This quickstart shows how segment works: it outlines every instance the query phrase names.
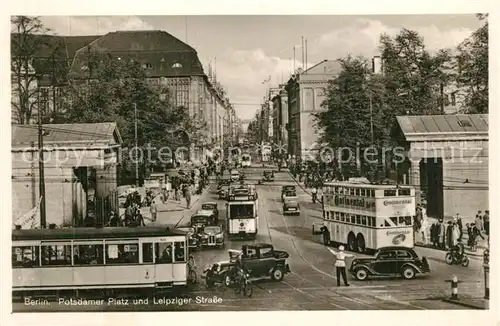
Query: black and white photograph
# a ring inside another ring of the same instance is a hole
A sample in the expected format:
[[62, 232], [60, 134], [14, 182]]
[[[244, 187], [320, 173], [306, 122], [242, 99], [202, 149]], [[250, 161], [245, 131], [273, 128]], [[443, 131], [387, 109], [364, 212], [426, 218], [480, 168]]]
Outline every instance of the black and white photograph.
[[157, 10], [156, 15], [26, 15], [10, 14], [11, 228], [12, 313], [118, 312], [357, 311], [490, 310], [489, 104], [489, 12], [448, 13], [284, 15], [269, 13], [258, 15], [175, 15]]

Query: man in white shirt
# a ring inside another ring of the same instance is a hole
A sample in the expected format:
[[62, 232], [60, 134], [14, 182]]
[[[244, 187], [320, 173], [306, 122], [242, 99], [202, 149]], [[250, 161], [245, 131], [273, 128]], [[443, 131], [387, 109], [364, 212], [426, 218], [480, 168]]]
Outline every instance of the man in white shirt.
[[338, 249], [340, 250], [337, 252], [329, 248], [330, 252], [336, 256], [335, 266], [336, 268], [336, 272], [337, 286], [340, 286], [340, 278], [341, 276], [346, 287], [350, 285], [347, 283], [346, 270], [346, 266], [345, 259], [348, 257], [354, 257], [353, 255], [345, 253], [344, 250], [344, 246], [340, 245]]

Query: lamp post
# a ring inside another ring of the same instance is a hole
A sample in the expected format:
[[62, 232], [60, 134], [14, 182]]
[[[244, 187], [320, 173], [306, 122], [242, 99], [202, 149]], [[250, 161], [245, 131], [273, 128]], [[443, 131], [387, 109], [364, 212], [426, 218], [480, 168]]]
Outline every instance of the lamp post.
[[489, 300], [490, 293], [489, 292], [489, 249], [487, 249], [484, 251], [483, 258], [483, 263], [485, 282], [485, 294], [484, 299]]
[[39, 184], [40, 206], [40, 225], [41, 229], [46, 228], [46, 208], [45, 189], [44, 166], [43, 138], [42, 117], [41, 107], [39, 105], [38, 110], [38, 155], [39, 177]]

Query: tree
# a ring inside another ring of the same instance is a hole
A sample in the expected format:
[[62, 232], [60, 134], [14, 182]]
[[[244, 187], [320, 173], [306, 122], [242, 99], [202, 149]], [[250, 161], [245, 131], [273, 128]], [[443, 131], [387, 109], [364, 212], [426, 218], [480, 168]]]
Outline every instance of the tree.
[[[322, 105], [326, 110], [320, 112], [315, 115], [316, 124], [322, 132], [319, 141], [335, 151], [331, 154], [346, 163], [351, 158], [351, 163], [343, 165], [343, 172], [349, 174], [354, 172], [352, 168], [356, 161], [354, 155], [357, 148], [363, 149], [373, 145], [371, 138], [371, 122], [373, 121], [374, 144], [376, 144], [381, 140], [385, 125], [379, 104], [378, 106], [380, 94], [373, 89], [373, 81], [367, 67], [368, 60], [363, 57], [355, 57], [350, 56], [339, 60], [341, 67], [340, 73], [334, 79], [330, 80], [326, 90], [326, 98]], [[372, 103], [372, 109], [370, 113], [370, 96]]]
[[[136, 119], [138, 133], [137, 138], [138, 146], [143, 149], [147, 147], [156, 149], [150, 151], [152, 162], [141, 164], [142, 169], [141, 174], [152, 165], [159, 164], [159, 159], [165, 159], [165, 147], [169, 148], [173, 154], [178, 147], [183, 146], [187, 147], [199, 141], [205, 125], [196, 117], [190, 118], [187, 109], [174, 106], [168, 89], [163, 89], [151, 86], [146, 82], [146, 74], [140, 64], [132, 60], [121, 60], [108, 53], [90, 53], [88, 59], [88, 79], [73, 79], [70, 84], [67, 101], [68, 109], [65, 113], [66, 122], [79, 123], [87, 123], [111, 121], [116, 122], [122, 135], [124, 149], [131, 149], [135, 147], [135, 123]], [[128, 152], [122, 158], [123, 167], [121, 171], [122, 179], [129, 180], [134, 178], [134, 165]], [[164, 148], [160, 157], [158, 152], [159, 148]]]
[[449, 81], [450, 77], [446, 71], [450, 71], [451, 56], [449, 50], [441, 50], [432, 56], [425, 48], [423, 38], [415, 31], [403, 29], [394, 37], [385, 34], [380, 36], [380, 51], [382, 55], [384, 83], [385, 87], [385, 103], [388, 107], [387, 123], [396, 124], [395, 117], [399, 115], [417, 115], [440, 114], [441, 100], [440, 87]]
[[465, 90], [464, 108], [463, 113], [488, 113], [488, 94], [489, 90], [488, 83], [489, 73], [488, 66], [489, 62], [488, 57], [488, 36], [489, 38], [487, 15], [478, 14], [479, 20], [485, 20], [485, 24], [478, 29], [468, 38], [457, 47], [458, 53], [456, 57], [458, 67], [457, 84]]

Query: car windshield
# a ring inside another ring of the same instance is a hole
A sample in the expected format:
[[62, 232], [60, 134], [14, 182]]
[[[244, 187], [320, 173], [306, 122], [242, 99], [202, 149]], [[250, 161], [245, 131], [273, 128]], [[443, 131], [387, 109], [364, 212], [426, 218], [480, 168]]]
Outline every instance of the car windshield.
[[194, 223], [205, 223], [207, 219], [207, 217], [205, 216], [200, 215], [196, 215], [191, 217], [191, 222]]
[[239, 175], [239, 172], [237, 171], [233, 171], [232, 170], [231, 175], [235, 176]]
[[254, 205], [252, 204], [238, 204], [236, 205], [230, 205], [230, 218], [233, 219], [248, 219], [253, 218], [254, 210]]
[[213, 204], [203, 204], [201, 207], [201, 209], [206, 210], [210, 210], [215, 209], [215, 205]]
[[295, 191], [295, 186], [285, 186], [283, 189], [284, 192]]
[[221, 228], [218, 226], [209, 226], [211, 227], [206, 227], [204, 228], [204, 232], [209, 233], [214, 233], [216, 234], [221, 232]]
[[250, 160], [250, 156], [242, 156], [242, 160], [245, 161], [249, 161]]

